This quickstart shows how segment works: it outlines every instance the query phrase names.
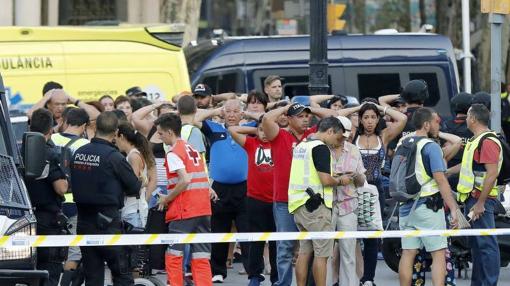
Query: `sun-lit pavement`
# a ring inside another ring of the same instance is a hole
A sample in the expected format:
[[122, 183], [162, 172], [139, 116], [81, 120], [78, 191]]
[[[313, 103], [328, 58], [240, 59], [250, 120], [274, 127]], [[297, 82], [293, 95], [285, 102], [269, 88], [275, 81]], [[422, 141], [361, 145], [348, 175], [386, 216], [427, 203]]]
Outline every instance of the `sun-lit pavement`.
[[[376, 272], [376, 281], [377, 286], [393, 286], [398, 285], [398, 275], [387, 267], [384, 261], [379, 261]], [[248, 285], [248, 280], [246, 275], [242, 275], [238, 274], [238, 273], [242, 264], [236, 263], [233, 269], [228, 270], [228, 276], [222, 284], [213, 284], [216, 285], [234, 286], [243, 285]], [[502, 268], [500, 275], [499, 285], [510, 285], [510, 268]], [[470, 285], [470, 280], [462, 279], [457, 279], [457, 286], [466, 286]], [[427, 273], [426, 278], [426, 285], [432, 286], [432, 282], [430, 279], [430, 273]], [[266, 280], [261, 284], [265, 286], [270, 286], [269, 277], [266, 276]], [[165, 277], [162, 275], [158, 276], [164, 281]], [[328, 280], [328, 285], [332, 285], [331, 284]]]

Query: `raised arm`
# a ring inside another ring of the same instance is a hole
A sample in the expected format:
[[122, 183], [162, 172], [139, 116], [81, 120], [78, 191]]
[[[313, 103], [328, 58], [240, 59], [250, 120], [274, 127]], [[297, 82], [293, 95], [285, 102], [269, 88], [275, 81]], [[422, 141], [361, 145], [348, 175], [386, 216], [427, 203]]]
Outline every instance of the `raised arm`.
[[143, 135], [147, 137], [150, 131], [153, 127], [153, 120], [146, 119], [147, 115], [154, 111], [159, 107], [164, 104], [168, 104], [169, 102], [162, 101], [164, 102], [159, 102], [146, 106], [143, 107], [135, 111], [132, 115], [131, 119], [134, 126], [137, 131], [138, 131]]
[[36, 103], [27, 111], [27, 115], [30, 120], [31, 118], [31, 117], [34, 111], [40, 108], [44, 108], [46, 104], [51, 98], [52, 95], [54, 91], [54, 89], [47, 91], [41, 99]]
[[393, 94], [391, 95], [387, 95], [379, 97], [378, 100], [381, 106], [386, 107], [390, 107], [392, 102], [399, 98], [400, 96], [400, 94]]
[[222, 114], [223, 107], [219, 107], [221, 108], [211, 109], [198, 109], [194, 119], [193, 124], [194, 125], [200, 128], [202, 128], [202, 122], [209, 118], [213, 117], [214, 116], [221, 116]]
[[320, 103], [321, 103], [334, 97], [336, 95], [312, 95], [314, 96], [310, 96], [309, 101], [310, 99], [310, 106], [313, 107], [320, 107]]
[[341, 116], [347, 117], [353, 113], [358, 112], [360, 109], [362, 105], [358, 106], [357, 106], [349, 108], [345, 108], [337, 111], [338, 115]]
[[66, 94], [68, 97], [68, 103], [71, 104], [72, 104], [80, 108], [84, 109], [89, 116], [89, 118], [91, 121], [96, 120], [100, 113], [95, 107], [75, 98], [70, 95], [66, 93]]
[[383, 142], [385, 146], [399, 135], [401, 134], [405, 127], [407, 122], [407, 116], [404, 114], [396, 110], [391, 107], [378, 105], [378, 109], [385, 115], [389, 115], [393, 120], [393, 124], [389, 124], [384, 130], [382, 135], [383, 139]]
[[217, 103], [231, 99], [237, 99], [236, 93], [232, 92], [227, 92], [229, 93], [224, 93], [213, 95], [212, 96], [213, 103]]
[[312, 107], [310, 108], [312, 113], [320, 118], [330, 117], [331, 116], [335, 117], [339, 115], [338, 111], [337, 111], [330, 109], [318, 107]]
[[462, 145], [462, 138], [456, 135], [448, 133], [443, 132], [439, 132], [439, 138], [445, 140], [447, 144], [442, 148], [445, 160], [448, 161], [452, 159], [458, 152], [461, 149]]
[[241, 126], [229, 126], [228, 130], [232, 137], [237, 143], [243, 147], [246, 141], [246, 135], [251, 134], [256, 135], [257, 133], [257, 128], [253, 127]]
[[279, 117], [287, 112], [290, 106], [291, 105], [287, 106], [286, 106], [275, 109], [265, 114], [262, 120], [262, 124], [264, 131], [265, 134], [268, 140], [270, 141], [274, 140], [277, 136], [279, 132], [280, 128], [278, 124], [277, 125], [277, 121]]

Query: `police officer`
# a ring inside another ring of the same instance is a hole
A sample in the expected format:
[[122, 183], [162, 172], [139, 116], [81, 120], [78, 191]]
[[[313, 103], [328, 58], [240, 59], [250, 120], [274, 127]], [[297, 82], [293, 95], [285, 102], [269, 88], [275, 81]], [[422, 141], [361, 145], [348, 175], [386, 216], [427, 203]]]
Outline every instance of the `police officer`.
[[424, 106], [425, 101], [429, 98], [429, 95], [427, 83], [423, 80], [419, 79], [420, 80], [412, 80], [405, 85], [401, 93], [401, 97], [407, 104], [407, 109], [405, 113], [408, 118], [406, 125], [403, 131], [403, 137], [410, 133], [416, 130], [411, 120], [413, 115], [415, 111]]
[[[466, 123], [467, 113], [473, 99], [473, 97], [470, 93], [461, 92], [452, 98], [451, 104], [457, 117], [445, 121], [444, 128], [444, 132], [450, 133], [459, 136], [462, 140], [462, 146], [460, 150], [456, 154], [453, 158], [448, 161], [448, 168], [455, 166], [461, 163], [462, 159], [463, 152], [463, 148], [467, 142], [473, 135], [473, 134], [468, 128]], [[449, 182], [451, 187], [455, 190], [458, 182], [458, 175], [453, 175], [448, 177]]]
[[[27, 187], [37, 221], [37, 233], [45, 235], [55, 235], [64, 234], [64, 230], [66, 226], [66, 220], [62, 213], [62, 203], [64, 200], [64, 195], [67, 191], [68, 185], [65, 174], [59, 166], [59, 158], [54, 146], [50, 140], [53, 123], [53, 117], [50, 111], [42, 108], [33, 111], [30, 129], [30, 131], [42, 133], [45, 137], [46, 141], [46, 160], [49, 167], [45, 170], [40, 178], [26, 180]], [[47, 270], [49, 274], [49, 279], [44, 282], [43, 286], [58, 285], [60, 275], [62, 271], [62, 263], [66, 258], [67, 252], [67, 248], [57, 247], [45, 247], [37, 249], [38, 260], [37, 261], [37, 269], [43, 270]]]
[[[118, 151], [113, 143], [118, 127], [118, 120], [114, 112], [104, 112], [97, 118], [96, 127], [96, 136], [87, 144], [77, 149], [74, 154], [71, 165], [71, 184], [75, 201], [78, 211], [77, 234], [122, 234], [122, 227], [120, 217], [120, 210], [123, 206], [124, 196], [136, 196], [139, 192], [141, 184], [124, 156]], [[84, 267], [86, 285], [103, 285], [104, 279], [104, 262], [106, 262], [111, 271], [114, 285], [133, 285], [133, 279], [130, 271], [126, 251], [122, 246], [112, 246], [110, 247], [81, 247], [83, 267]]]

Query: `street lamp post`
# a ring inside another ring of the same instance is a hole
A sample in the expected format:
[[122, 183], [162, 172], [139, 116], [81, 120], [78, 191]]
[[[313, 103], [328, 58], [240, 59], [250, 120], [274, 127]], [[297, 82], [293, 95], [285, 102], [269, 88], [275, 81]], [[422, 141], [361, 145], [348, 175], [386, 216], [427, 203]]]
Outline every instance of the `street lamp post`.
[[327, 39], [327, 0], [314, 0], [310, 2], [310, 50], [309, 73], [309, 89], [310, 95], [323, 94], [327, 94], [329, 90], [328, 80]]

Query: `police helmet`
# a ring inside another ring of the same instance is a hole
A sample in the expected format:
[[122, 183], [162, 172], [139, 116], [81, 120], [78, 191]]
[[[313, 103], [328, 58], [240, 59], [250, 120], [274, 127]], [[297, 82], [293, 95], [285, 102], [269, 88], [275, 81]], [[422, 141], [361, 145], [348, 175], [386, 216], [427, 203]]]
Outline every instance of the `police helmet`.
[[454, 109], [454, 112], [458, 114], [467, 114], [467, 112], [469, 108], [472, 103], [473, 97], [470, 93], [462, 92], [461, 92], [455, 96], [451, 99], [451, 103]]
[[479, 91], [481, 92], [478, 92], [473, 95], [472, 104], [482, 104], [486, 106], [490, 111], [491, 107], [491, 98], [489, 93], [483, 91]]
[[427, 83], [423, 80], [419, 79], [417, 80], [412, 80], [405, 85], [401, 93], [401, 97], [408, 103], [423, 103], [427, 100], [429, 96]]

